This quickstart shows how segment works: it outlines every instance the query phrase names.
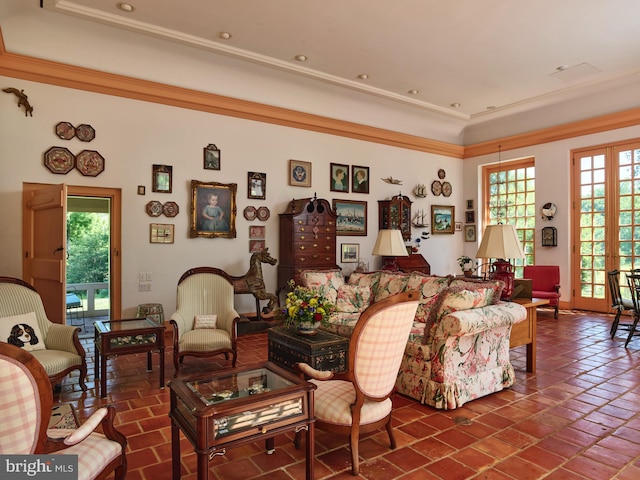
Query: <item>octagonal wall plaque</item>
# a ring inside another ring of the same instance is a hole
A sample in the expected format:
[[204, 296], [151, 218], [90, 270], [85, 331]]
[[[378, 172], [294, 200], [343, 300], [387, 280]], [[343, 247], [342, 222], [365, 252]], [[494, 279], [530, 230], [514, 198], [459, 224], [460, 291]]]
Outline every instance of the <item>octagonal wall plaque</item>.
[[81, 124], [76, 127], [75, 132], [76, 137], [81, 141], [88, 142], [92, 141], [95, 137], [95, 129], [91, 125], [87, 124]]
[[61, 147], [52, 147], [44, 153], [44, 164], [53, 174], [66, 174], [74, 168], [75, 164], [75, 157], [67, 148]]
[[85, 176], [97, 176], [104, 171], [105, 165], [105, 160], [97, 151], [89, 150], [82, 150], [76, 157], [76, 167], [81, 174]]

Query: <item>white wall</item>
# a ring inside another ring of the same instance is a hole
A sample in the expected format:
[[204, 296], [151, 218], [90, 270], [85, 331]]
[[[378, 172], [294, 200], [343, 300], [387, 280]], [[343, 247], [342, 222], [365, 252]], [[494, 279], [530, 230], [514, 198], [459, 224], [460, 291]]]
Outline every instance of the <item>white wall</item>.
[[[572, 215], [570, 197], [572, 192], [570, 183], [571, 167], [571, 151], [575, 149], [611, 143], [640, 137], [640, 125], [616, 130], [502, 152], [501, 157], [502, 162], [523, 158], [534, 157], [536, 170], [536, 211], [538, 215], [535, 232], [536, 265], [559, 265], [561, 274], [561, 302], [571, 301], [571, 243], [571, 223]], [[498, 158], [497, 154], [464, 159], [464, 191], [476, 192], [475, 201], [476, 205], [481, 205], [480, 189], [482, 165], [497, 163]], [[558, 247], [541, 247], [541, 230], [546, 226], [555, 226], [558, 231]], [[540, 219], [541, 206], [548, 202], [555, 203], [558, 208], [556, 216], [550, 222]], [[477, 243], [464, 243], [464, 254], [475, 257], [481, 238], [479, 234]], [[478, 231], [482, 232], [482, 226], [478, 223]], [[482, 215], [475, 219], [480, 220]]]
[[[386, 199], [401, 192], [414, 200], [414, 208], [429, 210], [431, 204], [456, 205], [458, 222], [463, 216], [462, 161], [455, 159], [318, 133], [57, 87], [9, 78], [0, 77], [1, 85], [24, 89], [34, 107], [34, 117], [27, 117], [16, 106], [14, 96], [0, 95], [0, 199], [3, 206], [0, 217], [4, 230], [0, 240], [0, 275], [21, 277], [21, 191], [23, 182], [54, 183], [121, 188], [123, 201], [122, 231], [123, 291], [123, 315], [132, 315], [139, 303], [161, 302], [168, 316], [174, 310], [176, 281], [187, 268], [204, 265], [219, 267], [233, 275], [244, 274], [249, 266], [248, 235], [249, 225], [266, 225], [268, 247], [278, 259], [278, 213], [284, 212], [290, 199], [317, 196], [325, 199], [342, 198], [368, 201], [368, 237], [340, 236], [336, 243], [360, 243], [361, 256], [368, 258], [371, 269], [379, 265], [379, 260], [370, 255], [378, 228], [377, 200]], [[237, 183], [237, 239], [188, 238], [191, 179], [207, 182]], [[65, 175], [53, 175], [43, 164], [43, 153], [52, 146], [65, 146], [74, 154], [86, 149], [98, 150], [106, 160], [106, 170], [97, 177], [83, 177], [76, 169]], [[456, 273], [455, 259], [462, 248], [462, 231], [452, 235], [437, 235], [423, 242], [420, 250], [437, 274]], [[371, 167], [370, 194], [336, 194], [329, 190], [330, 162]], [[444, 168], [454, 189], [451, 197], [417, 199], [409, 193], [418, 182], [429, 184], [436, 179], [438, 168]], [[91, 143], [61, 140], [54, 134], [54, 126], [61, 121], [92, 124], [97, 136]], [[289, 187], [287, 178], [289, 158], [313, 162], [312, 188]], [[173, 194], [154, 194], [151, 190], [151, 164], [173, 165]], [[267, 200], [247, 200], [247, 171], [267, 173]], [[149, 224], [153, 223], [175, 223], [175, 243], [171, 245], [149, 244]], [[147, 216], [144, 205], [151, 200], [174, 201], [180, 206], [180, 214], [174, 218]], [[221, 171], [203, 170], [203, 148], [211, 142], [221, 149]], [[249, 205], [270, 207], [272, 217], [266, 222], [245, 220], [241, 212]], [[138, 272], [152, 272], [152, 292], [138, 292]], [[263, 268], [268, 291], [275, 291], [277, 269], [266, 264]], [[250, 296], [238, 296], [239, 310], [252, 311], [254, 307]], [[388, 184], [379, 179], [388, 176], [405, 180], [402, 186]], [[137, 185], [146, 185], [146, 196], [137, 195]], [[353, 268], [353, 264], [344, 264], [346, 272]], [[416, 230], [412, 238], [419, 236], [421, 230]]]

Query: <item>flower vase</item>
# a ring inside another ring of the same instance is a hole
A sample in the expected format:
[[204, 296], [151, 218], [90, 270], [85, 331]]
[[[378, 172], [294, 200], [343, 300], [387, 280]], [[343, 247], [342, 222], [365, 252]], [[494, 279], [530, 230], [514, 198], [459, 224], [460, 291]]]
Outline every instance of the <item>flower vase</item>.
[[318, 327], [320, 326], [321, 322], [302, 322], [298, 324], [298, 328], [297, 330], [299, 334], [304, 335], [315, 335], [317, 332]]

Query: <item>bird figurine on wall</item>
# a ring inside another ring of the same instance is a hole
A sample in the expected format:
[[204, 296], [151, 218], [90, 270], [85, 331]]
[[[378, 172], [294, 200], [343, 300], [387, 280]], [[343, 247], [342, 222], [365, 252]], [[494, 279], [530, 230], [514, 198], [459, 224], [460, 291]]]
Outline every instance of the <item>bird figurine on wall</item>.
[[3, 92], [10, 93], [14, 94], [18, 99], [18, 108], [24, 107], [25, 111], [25, 116], [33, 116], [33, 106], [31, 106], [28, 100], [28, 96], [24, 92], [24, 90], [19, 90], [13, 87], [3, 88]]
[[394, 178], [390, 176], [386, 178], [380, 178], [385, 182], [390, 184], [401, 185], [402, 183], [402, 181]]

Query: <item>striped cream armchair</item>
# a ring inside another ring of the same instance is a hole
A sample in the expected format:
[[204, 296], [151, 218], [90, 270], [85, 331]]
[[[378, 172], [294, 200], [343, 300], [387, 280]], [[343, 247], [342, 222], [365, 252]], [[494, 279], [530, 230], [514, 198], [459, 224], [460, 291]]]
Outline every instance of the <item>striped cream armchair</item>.
[[[43, 365], [52, 385], [60, 383], [64, 377], [74, 370], [79, 370], [79, 384], [83, 391], [87, 390], [85, 379], [87, 372], [85, 353], [79, 339], [79, 328], [51, 322], [47, 317], [41, 297], [31, 285], [20, 279], [9, 277], [0, 277], [0, 330], [5, 333], [0, 340], [26, 349]], [[15, 328], [22, 325], [35, 329], [38, 333], [36, 342], [32, 341], [33, 345], [25, 345], [16, 337]]]
[[[319, 371], [302, 362], [297, 365], [298, 370], [310, 378], [317, 387], [314, 396], [314, 409], [317, 427], [324, 430], [350, 436], [350, 443], [353, 475], [359, 475], [359, 435], [385, 426], [388, 434], [391, 448], [395, 448], [396, 444], [392, 429], [392, 395], [405, 348], [413, 323], [420, 297], [417, 291], [410, 291], [389, 297], [371, 305], [360, 316], [350, 339], [348, 372], [336, 373]], [[298, 436], [295, 444], [299, 444]]]
[[180, 365], [186, 356], [207, 357], [223, 354], [227, 360], [232, 355], [232, 366], [235, 367], [237, 355], [237, 323], [239, 316], [234, 307], [234, 289], [230, 275], [222, 270], [212, 267], [200, 267], [187, 270], [179, 280], [177, 290], [177, 310], [171, 317], [170, 323], [173, 327], [173, 359], [175, 370], [174, 376], [178, 376]]

